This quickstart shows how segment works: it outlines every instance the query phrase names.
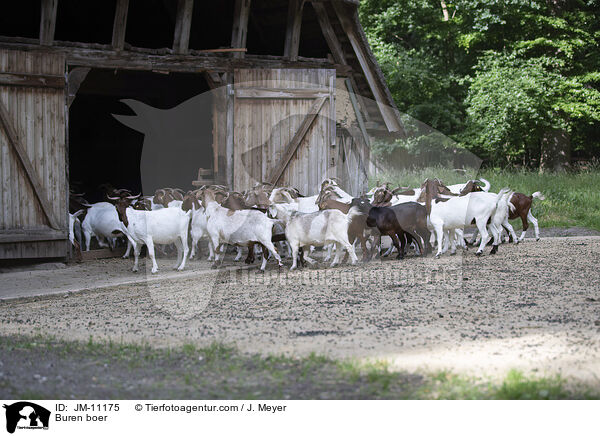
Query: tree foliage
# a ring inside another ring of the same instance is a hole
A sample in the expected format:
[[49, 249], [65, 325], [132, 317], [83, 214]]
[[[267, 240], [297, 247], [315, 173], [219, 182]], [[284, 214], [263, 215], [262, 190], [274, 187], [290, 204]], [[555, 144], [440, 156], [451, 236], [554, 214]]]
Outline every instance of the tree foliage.
[[361, 18], [374, 51], [381, 65], [399, 109], [445, 134], [493, 163], [535, 165], [539, 163], [541, 138], [550, 130], [563, 129], [570, 135], [573, 153], [582, 157], [598, 156], [600, 149], [600, 0], [464, 0], [450, 1], [416, 0], [362, 0], [360, 10]]

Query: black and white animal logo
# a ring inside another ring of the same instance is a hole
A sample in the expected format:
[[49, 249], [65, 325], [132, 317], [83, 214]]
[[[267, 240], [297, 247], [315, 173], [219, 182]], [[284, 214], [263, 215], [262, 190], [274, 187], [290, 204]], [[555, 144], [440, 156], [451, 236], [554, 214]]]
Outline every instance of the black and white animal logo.
[[8, 405], [4, 405], [6, 417], [6, 428], [9, 433], [14, 433], [17, 428], [22, 429], [48, 429], [51, 412], [43, 407], [31, 402], [22, 401]]

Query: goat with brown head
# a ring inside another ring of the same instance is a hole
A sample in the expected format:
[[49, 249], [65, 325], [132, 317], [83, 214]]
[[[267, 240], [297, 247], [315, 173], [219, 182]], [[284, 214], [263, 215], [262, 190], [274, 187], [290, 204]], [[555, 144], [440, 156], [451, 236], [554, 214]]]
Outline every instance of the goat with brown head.
[[130, 225], [128, 220], [126, 211], [133, 201], [141, 197], [141, 192], [140, 194], [133, 196], [113, 197], [109, 197], [109, 199], [115, 202], [115, 206], [118, 214], [119, 220], [124, 224], [126, 228]]
[[461, 190], [459, 194], [461, 196], [467, 195], [468, 193], [475, 192], [484, 192], [484, 189], [480, 186], [480, 182], [477, 180], [469, 180]]

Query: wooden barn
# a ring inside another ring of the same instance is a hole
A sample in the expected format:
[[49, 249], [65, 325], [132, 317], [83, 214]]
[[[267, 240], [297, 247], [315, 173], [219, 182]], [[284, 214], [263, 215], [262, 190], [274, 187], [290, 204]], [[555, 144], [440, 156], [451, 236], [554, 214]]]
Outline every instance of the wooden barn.
[[[241, 191], [260, 181], [294, 186], [311, 195], [325, 176], [338, 177], [346, 190], [357, 195], [366, 188], [370, 135], [402, 131], [399, 115], [358, 20], [358, 0], [229, 0], [209, 1], [179, 0], [21, 0], [5, 4], [0, 19], [0, 259], [65, 258], [68, 254], [68, 200], [70, 187], [85, 193], [89, 202], [103, 200], [98, 187], [104, 183], [152, 194], [141, 182], [140, 161], [148, 134], [125, 120], [146, 111], [166, 111], [202, 94], [209, 96], [197, 114], [198, 138], [193, 136], [172, 185], [187, 189], [194, 185], [218, 181]], [[167, 138], [157, 142], [167, 153], [173, 145]]]

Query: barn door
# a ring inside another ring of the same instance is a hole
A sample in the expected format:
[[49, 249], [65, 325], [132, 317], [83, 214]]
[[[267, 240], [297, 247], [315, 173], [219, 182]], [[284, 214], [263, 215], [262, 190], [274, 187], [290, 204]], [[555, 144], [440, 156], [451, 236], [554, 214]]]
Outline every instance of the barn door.
[[0, 161], [1, 185], [0, 208], [0, 259], [51, 257], [64, 257], [67, 253], [67, 199], [65, 127], [65, 60], [64, 55], [12, 50], [0, 50]]
[[304, 195], [311, 195], [318, 191], [321, 181], [328, 176], [334, 176], [337, 154], [335, 148], [335, 70], [323, 69], [241, 69], [235, 71], [234, 78], [235, 97], [234, 108], [234, 158], [233, 185], [236, 190], [246, 189], [258, 182], [269, 182], [276, 185], [297, 187]]

